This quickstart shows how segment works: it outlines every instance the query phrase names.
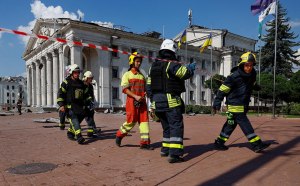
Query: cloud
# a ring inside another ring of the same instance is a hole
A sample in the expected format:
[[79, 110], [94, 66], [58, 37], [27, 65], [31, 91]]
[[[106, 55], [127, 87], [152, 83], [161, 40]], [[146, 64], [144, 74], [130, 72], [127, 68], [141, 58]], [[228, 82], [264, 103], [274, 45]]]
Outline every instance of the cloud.
[[91, 22], [99, 25], [100, 26], [111, 28], [115, 27], [114, 26], [114, 24], [110, 22], [106, 22], [96, 21], [91, 21]]
[[290, 21], [289, 23], [292, 28], [299, 27], [300, 25], [300, 21]]
[[[79, 10], [78, 9], [77, 14], [72, 12], [64, 11], [62, 7], [60, 6], [55, 6], [57, 7], [52, 6], [48, 6], [48, 7], [39, 0], [37, 0], [30, 4], [31, 8], [31, 12], [33, 13], [35, 19], [29, 22], [26, 26], [20, 25], [18, 28], [18, 30], [31, 33], [31, 31], [35, 25], [36, 19], [43, 18], [69, 18], [75, 20], [79, 20], [79, 18], [83, 19], [84, 15], [84, 13]], [[26, 45], [27, 41], [28, 43], [29, 37], [20, 36], [20, 38], [25, 45]]]
[[2, 32], [0, 32], [0, 40], [2, 36]]

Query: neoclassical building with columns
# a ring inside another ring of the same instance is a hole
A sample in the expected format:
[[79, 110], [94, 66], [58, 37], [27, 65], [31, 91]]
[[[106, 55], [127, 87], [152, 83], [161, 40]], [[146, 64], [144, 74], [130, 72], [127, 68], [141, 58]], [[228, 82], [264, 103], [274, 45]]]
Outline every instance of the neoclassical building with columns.
[[[57, 41], [44, 40], [31, 37], [28, 42], [22, 58], [26, 61], [27, 87], [27, 104], [33, 107], [57, 107], [56, 103], [57, 95], [60, 84], [65, 79], [65, 66], [72, 64], [78, 64], [84, 73], [87, 69], [93, 73], [95, 82], [94, 89], [97, 108], [117, 108], [124, 107], [126, 102], [126, 95], [123, 94], [120, 85], [122, 75], [128, 70], [128, 56], [119, 52], [114, 52], [108, 51], [65, 43], [61, 43]], [[193, 62], [197, 62], [197, 69], [193, 78], [186, 82], [186, 93], [182, 94], [183, 99], [186, 104], [211, 105], [211, 97], [210, 89], [204, 88], [204, 82], [216, 73], [226, 76], [230, 73], [230, 69], [237, 64], [241, 54], [246, 51], [253, 51], [255, 46], [256, 40], [255, 40], [231, 33], [226, 30], [212, 30], [197, 26], [193, 26], [187, 30], [187, 47], [183, 47], [179, 50], [178, 54], [180, 61], [188, 63]], [[38, 19], [32, 31], [33, 33], [43, 35], [77, 41], [84, 43], [93, 44], [99, 46], [106, 46], [120, 51], [133, 52], [137, 51], [145, 56], [153, 57], [157, 56], [161, 44], [163, 40], [158, 32], [150, 32], [139, 34], [126, 31], [119, 28], [111, 28], [100, 26], [94, 23], [78, 21], [65, 18], [60, 18], [56, 19]], [[200, 46], [212, 31], [213, 41], [211, 50], [207, 49], [202, 53], [199, 52], [199, 44]], [[146, 76], [153, 59], [144, 58], [141, 68], [141, 72]], [[179, 34], [173, 39], [178, 41], [181, 34]]]

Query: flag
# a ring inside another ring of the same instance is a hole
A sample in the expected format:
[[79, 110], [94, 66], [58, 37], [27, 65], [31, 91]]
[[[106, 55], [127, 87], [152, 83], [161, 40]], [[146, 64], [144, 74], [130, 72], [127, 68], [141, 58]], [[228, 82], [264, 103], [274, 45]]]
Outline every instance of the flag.
[[181, 36], [178, 44], [178, 48], [180, 48], [181, 44], [186, 43], [187, 39], [186, 35], [186, 31], [185, 29]]
[[275, 1], [276, 0], [256, 0], [254, 4], [252, 5], [251, 6], [251, 11], [253, 15], [255, 15], [261, 12], [266, 9], [269, 5]]
[[273, 2], [264, 10], [263, 10], [259, 16], [259, 22], [262, 22], [267, 15], [271, 14], [275, 14], [276, 6], [276, 2], [277, 1]]
[[203, 44], [204, 45], [200, 45], [200, 52], [201, 54], [204, 50], [205, 49], [209, 46], [211, 46], [212, 42], [212, 34], [210, 33], [209, 37], [207, 39]]
[[258, 30], [259, 34], [258, 33], [258, 38], [261, 39], [262, 31], [262, 24], [264, 23], [260, 22], [259, 21], [259, 26]]

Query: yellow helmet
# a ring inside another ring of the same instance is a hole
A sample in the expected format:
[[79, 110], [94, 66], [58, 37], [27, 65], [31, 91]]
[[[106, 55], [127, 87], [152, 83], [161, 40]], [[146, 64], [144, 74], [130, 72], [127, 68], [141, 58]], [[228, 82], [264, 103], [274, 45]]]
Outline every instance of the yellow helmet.
[[129, 57], [129, 65], [132, 65], [134, 62], [135, 58], [141, 58], [142, 61], [143, 57], [137, 52], [132, 53]]
[[253, 62], [253, 65], [257, 64], [256, 63], [256, 58], [255, 54], [254, 54], [250, 52], [247, 52], [243, 54], [242, 55], [240, 59], [240, 64], [239, 62], [238, 66], [244, 63], [249, 62]]

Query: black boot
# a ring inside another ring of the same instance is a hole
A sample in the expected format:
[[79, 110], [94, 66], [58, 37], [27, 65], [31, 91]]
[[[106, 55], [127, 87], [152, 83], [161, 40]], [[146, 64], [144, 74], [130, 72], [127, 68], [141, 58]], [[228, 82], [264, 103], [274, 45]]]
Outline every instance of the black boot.
[[83, 135], [79, 134], [77, 136], [77, 140], [78, 144], [83, 144], [85, 140], [82, 136]]
[[119, 137], [117, 135], [115, 141], [116, 145], [120, 147], [121, 145], [122, 137]]
[[73, 140], [75, 140], [75, 134], [69, 131], [68, 130], [67, 135], [68, 139]]
[[184, 162], [184, 159], [181, 157], [177, 155], [172, 155], [168, 157], [168, 162], [171, 163], [179, 163]]
[[260, 139], [259, 141], [252, 143], [251, 142], [252, 148], [252, 150], [256, 153], [258, 153], [262, 151], [271, 145], [270, 143], [263, 143]]
[[228, 150], [228, 147], [224, 145], [225, 141], [224, 141], [219, 138], [218, 137], [215, 141], [214, 146], [217, 150], [219, 150], [223, 151]]

